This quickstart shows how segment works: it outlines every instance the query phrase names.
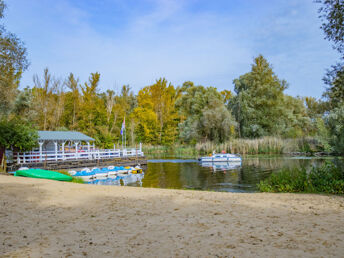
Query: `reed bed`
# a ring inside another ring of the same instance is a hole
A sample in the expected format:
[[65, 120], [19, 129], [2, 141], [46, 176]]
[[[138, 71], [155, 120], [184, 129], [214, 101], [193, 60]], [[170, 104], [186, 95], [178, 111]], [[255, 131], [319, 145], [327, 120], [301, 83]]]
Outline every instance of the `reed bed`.
[[290, 139], [285, 139], [278, 137], [261, 137], [263, 138], [251, 139], [232, 139], [224, 143], [206, 142], [198, 143], [195, 145], [184, 145], [180, 144], [169, 146], [162, 146], [144, 145], [143, 150], [147, 156], [171, 156], [178, 157], [185, 156], [185, 157], [209, 154], [214, 151], [218, 153], [223, 151], [229, 153], [236, 153], [245, 155], [268, 154], [285, 154], [301, 152], [302, 153], [311, 153], [323, 151], [323, 147], [317, 139], [309, 137]]
[[228, 141], [224, 143], [218, 144], [211, 142], [200, 143], [196, 144], [195, 148], [200, 154], [204, 154], [209, 153], [213, 151], [219, 152], [224, 151], [230, 153], [251, 154], [249, 155], [260, 154], [281, 154], [300, 151], [299, 143], [299, 139], [284, 139], [276, 137], [262, 137], [264, 138], [252, 139], [233, 139]]

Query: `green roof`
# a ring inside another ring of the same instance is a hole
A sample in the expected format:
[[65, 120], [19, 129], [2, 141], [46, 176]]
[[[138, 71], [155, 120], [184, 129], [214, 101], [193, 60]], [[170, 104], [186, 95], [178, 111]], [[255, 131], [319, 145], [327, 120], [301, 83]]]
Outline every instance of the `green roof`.
[[73, 131], [38, 131], [38, 140], [41, 141], [95, 141], [95, 139], [84, 134], [79, 132]]

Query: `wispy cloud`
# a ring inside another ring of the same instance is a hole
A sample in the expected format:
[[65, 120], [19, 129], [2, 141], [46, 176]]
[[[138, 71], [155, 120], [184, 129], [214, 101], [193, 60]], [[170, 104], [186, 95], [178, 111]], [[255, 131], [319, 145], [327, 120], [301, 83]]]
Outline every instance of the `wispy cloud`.
[[153, 82], [160, 77], [165, 77], [176, 85], [180, 85], [184, 80], [192, 80], [199, 84], [212, 85], [221, 89], [232, 89], [232, 80], [242, 74], [249, 71], [253, 57], [261, 53], [266, 56], [280, 76], [290, 82], [289, 94], [296, 95], [307, 95], [320, 96], [323, 89], [321, 78], [325, 68], [335, 61], [335, 55], [327, 41], [323, 41], [316, 12], [316, 5], [307, 1], [276, 1], [266, 4], [256, 1], [215, 1], [212, 5], [210, 1], [194, 0], [187, 1], [169, 0], [126, 1], [114, 0], [104, 0], [97, 3], [90, 1], [38, 1], [12, 0], [9, 6], [8, 17], [5, 22], [10, 29], [18, 34], [27, 44], [32, 65], [23, 77], [22, 85], [31, 85], [33, 73], [41, 73], [46, 65], [58, 76], [65, 76], [72, 71], [84, 82], [91, 72], [99, 71], [101, 75], [103, 89], [128, 83], [136, 90]]

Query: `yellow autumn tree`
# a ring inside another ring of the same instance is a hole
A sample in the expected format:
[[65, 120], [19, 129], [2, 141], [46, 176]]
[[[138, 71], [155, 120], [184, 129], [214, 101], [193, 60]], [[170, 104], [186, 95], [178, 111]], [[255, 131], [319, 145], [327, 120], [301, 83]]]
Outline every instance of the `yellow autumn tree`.
[[154, 144], [170, 144], [174, 142], [177, 136], [178, 115], [175, 108], [175, 102], [177, 94], [176, 90], [172, 84], [168, 84], [166, 79], [160, 78], [155, 84], [145, 87], [138, 92], [137, 101], [138, 106], [134, 110], [132, 116], [135, 120], [136, 125], [136, 134], [140, 141], [153, 143]]

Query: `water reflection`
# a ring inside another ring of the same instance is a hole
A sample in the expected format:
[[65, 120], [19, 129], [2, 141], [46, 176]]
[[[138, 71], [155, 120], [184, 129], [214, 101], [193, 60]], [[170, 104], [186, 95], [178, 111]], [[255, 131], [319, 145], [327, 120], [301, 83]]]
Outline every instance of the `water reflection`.
[[219, 191], [242, 192], [252, 192], [256, 191], [256, 184], [261, 180], [267, 178], [270, 174], [280, 170], [282, 168], [304, 167], [309, 168], [322, 164], [325, 159], [315, 158], [302, 158], [262, 156], [258, 157], [244, 157], [242, 163], [200, 163], [194, 159], [185, 160], [179, 159], [150, 160], [144, 174], [134, 174], [100, 180], [96, 180], [90, 183], [94, 184], [113, 185], [123, 185], [162, 188], [187, 189], [193, 189]]
[[264, 157], [244, 157], [242, 163], [210, 163], [200, 163], [195, 160], [194, 161], [188, 160], [184, 163], [183, 160], [152, 160], [148, 163], [148, 167], [142, 182], [143, 187], [175, 188], [178, 189], [194, 189], [218, 191], [243, 192], [251, 192], [256, 191], [256, 186], [259, 181], [266, 178], [272, 173], [278, 171], [282, 168], [287, 168], [304, 167], [309, 168], [323, 163], [325, 159], [311, 158], [312, 159], [298, 157], [297, 159], [290, 157], [262, 156]]
[[230, 170], [237, 169], [241, 167], [241, 162], [202, 162], [199, 164], [203, 167], [211, 167], [213, 170], [213, 172], [220, 171], [225, 171]]
[[88, 182], [89, 184], [108, 185], [115, 185], [119, 186], [123, 185], [134, 186], [142, 186], [142, 180], [144, 176], [144, 173], [140, 174], [131, 174], [116, 176], [109, 177], [105, 179], [98, 179]]

